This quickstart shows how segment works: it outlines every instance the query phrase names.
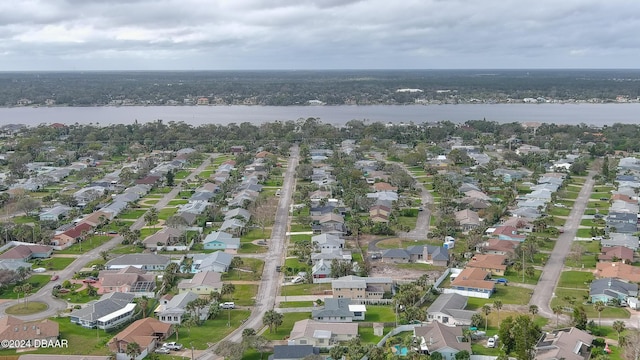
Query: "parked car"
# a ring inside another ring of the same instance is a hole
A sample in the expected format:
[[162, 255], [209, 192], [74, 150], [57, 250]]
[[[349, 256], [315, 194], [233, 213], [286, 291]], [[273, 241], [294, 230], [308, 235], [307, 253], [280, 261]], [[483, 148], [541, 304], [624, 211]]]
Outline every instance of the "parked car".
[[88, 278], [87, 278], [83, 280], [81, 280], [85, 283], [92, 284], [92, 283], [96, 283], [98, 281], [95, 279], [90, 277]]
[[301, 276], [297, 276], [295, 277], [291, 280], [292, 281], [290, 282], [295, 284], [304, 282], [304, 278]]
[[487, 347], [490, 348], [494, 348], [496, 344], [495, 338], [491, 337], [487, 340]]
[[499, 284], [507, 284], [508, 282], [509, 281], [505, 278], [499, 278], [495, 279], [495, 282]]
[[179, 343], [173, 342], [167, 342], [169, 343], [164, 343], [162, 347], [166, 348], [170, 350], [181, 350], [183, 347], [183, 345]]
[[160, 354], [169, 354], [171, 350], [165, 347], [161, 347], [154, 350], [156, 351], [153, 352]]
[[235, 303], [233, 302], [225, 302], [220, 304], [220, 307], [224, 309], [234, 309], [235, 307]]
[[41, 273], [46, 272], [46, 268], [45, 268], [39, 267], [41, 268], [36, 268], [32, 270], [35, 273]]
[[57, 275], [53, 275], [50, 280], [53, 281], [55, 281], [59, 279], [59, 276]]

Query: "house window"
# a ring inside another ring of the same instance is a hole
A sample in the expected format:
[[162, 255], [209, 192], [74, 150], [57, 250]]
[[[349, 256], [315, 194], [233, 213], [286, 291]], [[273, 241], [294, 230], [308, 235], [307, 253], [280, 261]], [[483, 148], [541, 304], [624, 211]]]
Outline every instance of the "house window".
[[307, 340], [302, 339], [299, 341], [300, 345], [305, 345], [307, 344]]

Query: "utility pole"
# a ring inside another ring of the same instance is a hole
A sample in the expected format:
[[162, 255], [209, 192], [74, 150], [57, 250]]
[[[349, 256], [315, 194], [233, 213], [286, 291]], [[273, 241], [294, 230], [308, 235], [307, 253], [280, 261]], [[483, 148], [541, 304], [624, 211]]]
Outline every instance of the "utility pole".
[[525, 280], [525, 261], [524, 250], [524, 246], [522, 249], [522, 281], [524, 284]]

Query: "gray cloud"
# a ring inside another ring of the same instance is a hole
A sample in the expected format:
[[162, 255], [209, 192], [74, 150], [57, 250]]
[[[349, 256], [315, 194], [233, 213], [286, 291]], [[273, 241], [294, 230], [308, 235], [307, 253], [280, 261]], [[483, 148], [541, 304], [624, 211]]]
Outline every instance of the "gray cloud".
[[403, 68], [444, 68], [627, 67], [638, 67], [634, 60], [640, 57], [640, 2], [632, 0], [540, 0], [533, 3], [519, 0], [407, 0], [400, 2], [384, 0], [24, 0], [19, 5], [0, 2], [0, 68], [8, 70], [123, 69], [166, 69]]

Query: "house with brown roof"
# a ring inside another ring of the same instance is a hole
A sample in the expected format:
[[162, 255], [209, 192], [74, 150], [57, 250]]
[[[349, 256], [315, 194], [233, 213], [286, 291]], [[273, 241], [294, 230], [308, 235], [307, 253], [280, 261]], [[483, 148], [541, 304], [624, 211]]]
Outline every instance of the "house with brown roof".
[[507, 259], [507, 255], [487, 254], [474, 254], [465, 267], [478, 268], [483, 270], [488, 271], [494, 276], [504, 276], [507, 267], [506, 263]]
[[631, 282], [640, 283], [640, 267], [630, 265], [618, 262], [600, 262], [596, 264], [596, 269], [594, 273], [596, 278], [617, 278]]
[[595, 337], [588, 333], [574, 327], [561, 329], [543, 334], [535, 346], [535, 359], [540, 360], [553, 360], [557, 359], [572, 360], [586, 360], [590, 359], [592, 347], [592, 343]]
[[516, 241], [502, 240], [494, 238], [495, 239], [490, 239], [483, 243], [478, 246], [477, 249], [480, 252], [487, 254], [493, 254], [504, 255], [508, 256], [514, 254], [519, 242]]
[[397, 191], [398, 189], [399, 188], [395, 187], [388, 183], [384, 182], [377, 182], [373, 184], [372, 187], [376, 192], [387, 191]]
[[207, 295], [213, 292], [220, 292], [223, 284], [220, 273], [212, 271], [203, 271], [195, 274], [192, 279], [184, 279], [178, 283], [178, 289], [180, 293], [190, 291], [199, 295]]
[[495, 282], [490, 280], [490, 272], [479, 268], [473, 268], [469, 267], [462, 270], [451, 282], [449, 288], [443, 289], [445, 293], [456, 293], [464, 296], [482, 298], [489, 298], [495, 290]]
[[131, 359], [126, 353], [128, 343], [137, 343], [140, 347], [141, 353], [134, 360], [140, 360], [153, 351], [159, 343], [172, 335], [174, 330], [171, 324], [164, 323], [154, 318], [144, 318], [133, 323], [112, 338], [107, 345], [110, 351], [116, 353], [117, 359]]
[[112, 219], [113, 214], [99, 210], [92, 213], [83, 219], [80, 223], [80, 224], [84, 223], [88, 224], [92, 227], [96, 227], [109, 221]]
[[52, 246], [57, 250], [62, 250], [70, 246], [75, 243], [80, 239], [90, 233], [93, 229], [92, 225], [83, 221], [74, 227], [59, 234], [54, 235], [51, 241]]
[[462, 327], [452, 326], [447, 326], [439, 322], [435, 321], [428, 325], [414, 328], [414, 337], [418, 339], [419, 345], [419, 352], [430, 355], [436, 353], [440, 353], [443, 359], [454, 359], [456, 354], [461, 351], [468, 351], [471, 355], [471, 343], [463, 341], [464, 337], [462, 333]]
[[478, 213], [472, 210], [466, 209], [454, 213], [455, 218], [458, 223], [460, 227], [463, 231], [468, 231], [477, 228], [481, 226], [480, 219]]
[[49, 246], [41, 245], [25, 245], [21, 244], [14, 247], [4, 253], [0, 255], [0, 260], [16, 260], [26, 262], [32, 259], [37, 258], [49, 258], [53, 252], [53, 248]]
[[[57, 341], [59, 336], [59, 323], [47, 319], [35, 321], [25, 321], [9, 315], [6, 315], [0, 319], [0, 337], [3, 341], [8, 340], [10, 344], [16, 341], [26, 340], [31, 341], [37, 340], [46, 341]], [[3, 342], [3, 348], [8, 348], [9, 346], [5, 346]]]
[[371, 220], [375, 222], [388, 222], [391, 211], [391, 210], [388, 206], [377, 204], [379, 205], [375, 205], [370, 208], [369, 213]]
[[166, 227], [149, 236], [142, 241], [146, 249], [154, 250], [178, 243], [184, 232], [178, 229], [170, 227]]
[[136, 184], [141, 185], [139, 184], [149, 185], [153, 186], [161, 180], [161, 177], [157, 175], [148, 175], [144, 177], [135, 181]]
[[305, 319], [295, 323], [289, 337], [289, 345], [310, 345], [323, 348], [332, 347], [342, 342], [350, 340], [358, 336], [358, 323], [325, 323], [309, 319]]
[[129, 266], [124, 268], [116, 270], [101, 270], [98, 276], [99, 281], [94, 286], [98, 289], [98, 293], [102, 294], [114, 292], [131, 293], [147, 293], [152, 292], [155, 288], [155, 274], [149, 274], [144, 270], [131, 266]]
[[265, 158], [273, 154], [267, 151], [259, 151], [255, 156], [255, 158]]
[[616, 246], [612, 247], [603, 247], [600, 255], [599, 253], [598, 260], [601, 262], [621, 262], [627, 264], [632, 263], [634, 258], [634, 251], [624, 246]]

